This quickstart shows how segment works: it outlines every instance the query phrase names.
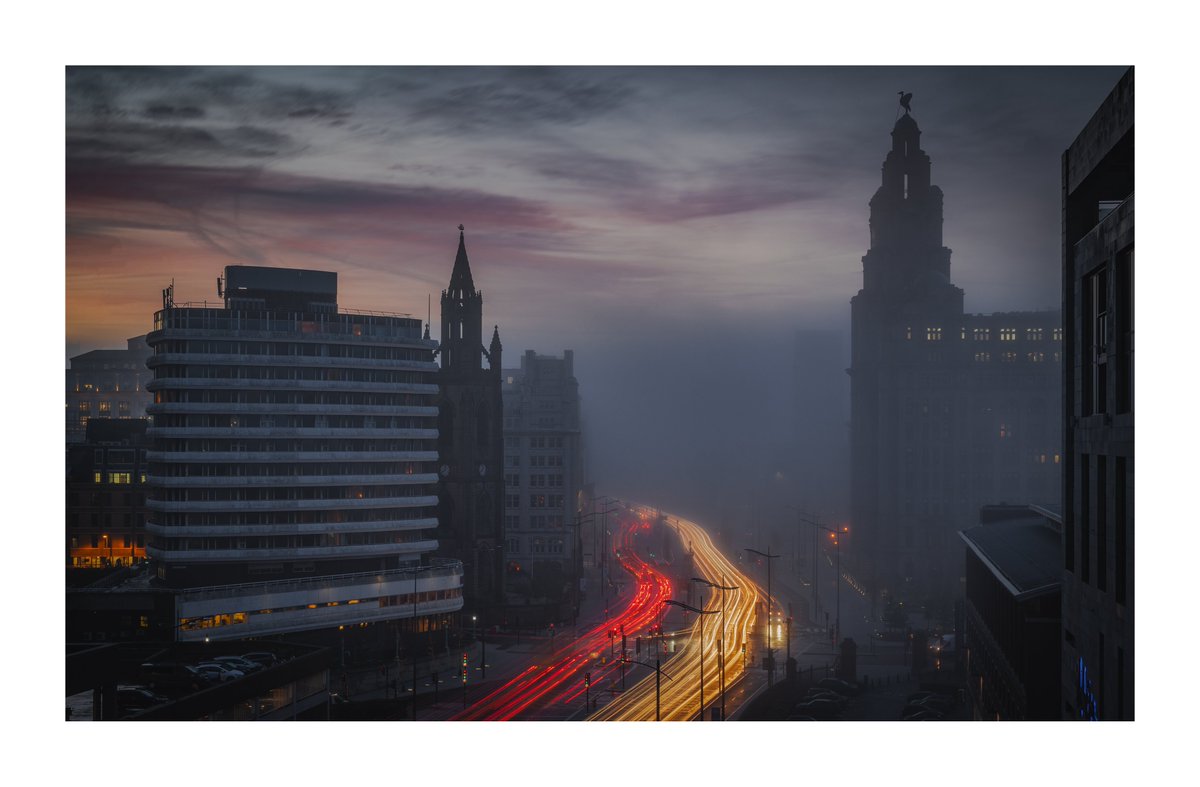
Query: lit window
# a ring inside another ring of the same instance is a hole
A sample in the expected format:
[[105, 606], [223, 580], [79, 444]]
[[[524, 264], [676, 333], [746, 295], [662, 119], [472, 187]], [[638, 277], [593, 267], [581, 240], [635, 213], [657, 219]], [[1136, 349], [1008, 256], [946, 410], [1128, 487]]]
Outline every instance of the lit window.
[[1016, 341], [1016, 328], [1000, 328], [1000, 341]]
[[939, 326], [938, 328], [927, 328], [927, 341], [940, 341], [942, 338], [942, 330]]
[[1045, 358], [1045, 352], [1031, 352], [1027, 354], [1028, 361], [1033, 362], [1043, 362]]
[[960, 340], [966, 340], [967, 336], [967, 331], [965, 327], [960, 327]]
[[1039, 328], [1026, 328], [1026, 340], [1031, 341], [1041, 341], [1043, 338], [1043, 329]]
[[1011, 437], [1011, 430], [1008, 430], [1005, 424], [1001, 424], [999, 430], [999, 438], [1006, 439]]
[[1063, 328], [1054, 328], [1052, 332], [1052, 339], [1055, 341], [1062, 341], [1063, 335]]
[[106, 416], [111, 414], [111, 403], [108, 401], [99, 401], [99, 415]]
[[131, 484], [131, 473], [127, 472], [109, 472], [109, 484]]
[[1060, 454], [1055, 453], [1057, 454], [1054, 454], [1053, 460], [1055, 464], [1059, 464], [1061, 459]]
[[78, 408], [80, 412], [85, 414], [90, 412], [90, 401], [79, 401]]
[[990, 328], [975, 328], [973, 331], [973, 339], [976, 341], [990, 341]]
[[905, 336], [906, 340], [912, 340], [912, 331], [911, 326], [907, 326], [905, 330]]
[[94, 483], [98, 484], [102, 482], [102, 473], [98, 471], [94, 473]]

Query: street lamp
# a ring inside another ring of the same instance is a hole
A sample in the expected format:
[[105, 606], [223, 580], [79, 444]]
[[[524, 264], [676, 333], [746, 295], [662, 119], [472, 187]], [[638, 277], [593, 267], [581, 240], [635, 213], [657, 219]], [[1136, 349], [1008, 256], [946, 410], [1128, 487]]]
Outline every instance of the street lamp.
[[767, 586], [768, 596], [767, 619], [767, 661], [768, 687], [773, 686], [773, 678], [774, 664], [771, 633], [771, 617], [773, 605], [770, 587], [771, 587], [771, 560], [780, 557], [780, 555], [773, 555], [756, 550], [752, 548], [746, 548], [746, 551], [759, 555], [767, 559]]
[[719, 661], [721, 673], [721, 721], [726, 720], [725, 701], [725, 662], [724, 635], [726, 631], [725, 604], [725, 590], [740, 590], [739, 586], [729, 586], [719, 585], [702, 578], [693, 577], [691, 581], [702, 583], [713, 589], [721, 589], [721, 635], [719, 639]]
[[701, 616], [699, 619], [700, 637], [700, 711], [699, 720], [704, 721], [704, 677], [703, 666], [704, 662], [703, 655], [703, 615], [714, 614], [718, 614], [717, 611], [708, 611], [696, 608], [683, 602], [667, 599], [662, 603], [677, 606], [695, 613]]
[[834, 540], [834, 544], [836, 548], [837, 565], [836, 570], [837, 576], [836, 580], [837, 594], [835, 632], [835, 644], [840, 635], [840, 590], [842, 582], [840, 567], [840, 548], [841, 534], [850, 532], [846, 525], [840, 531], [823, 525], [818, 521], [804, 517], [796, 507], [788, 505], [788, 507], [798, 512], [798, 521], [813, 526], [814, 546], [814, 575], [813, 579], [814, 595], [814, 616], [816, 615], [819, 598], [819, 584], [817, 580], [817, 555], [819, 551], [817, 547], [817, 529], [823, 530], [829, 533]]
[[656, 673], [655, 693], [656, 703], [656, 721], [660, 721], [660, 679], [664, 674], [669, 680], [673, 680], [670, 675], [666, 675], [660, 668], [660, 659], [656, 658], [654, 666], [646, 662], [635, 659], [627, 659], [628, 662], [642, 665], [654, 669]]

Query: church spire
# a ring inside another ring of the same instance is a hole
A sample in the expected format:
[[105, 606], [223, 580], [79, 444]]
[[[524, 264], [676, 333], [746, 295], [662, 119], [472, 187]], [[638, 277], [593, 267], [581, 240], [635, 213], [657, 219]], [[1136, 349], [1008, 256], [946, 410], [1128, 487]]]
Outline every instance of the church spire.
[[489, 362], [489, 368], [499, 374], [501, 371], [501, 359], [502, 347], [498, 332], [498, 325], [495, 326], [489, 349], [487, 354]]
[[460, 231], [460, 238], [456, 257], [449, 286], [449, 292], [455, 297], [462, 297], [466, 295], [473, 295], [475, 292], [465, 245], [465, 228], [461, 223], [458, 227]]

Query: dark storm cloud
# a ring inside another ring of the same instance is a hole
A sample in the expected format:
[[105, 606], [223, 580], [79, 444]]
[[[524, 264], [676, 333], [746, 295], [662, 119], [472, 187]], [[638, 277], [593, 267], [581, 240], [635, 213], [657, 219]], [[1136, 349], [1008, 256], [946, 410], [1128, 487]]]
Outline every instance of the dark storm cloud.
[[468, 84], [437, 89], [435, 94], [416, 100], [411, 116], [414, 120], [431, 122], [446, 132], [464, 134], [487, 128], [510, 128], [542, 123], [561, 124], [578, 124], [620, 108], [635, 92], [628, 86], [585, 76], [577, 70], [512, 69], [501, 72], [486, 70], [461, 72], [471, 79], [478, 72], [479, 80]]
[[68, 160], [93, 158], [168, 159], [179, 157], [217, 160], [270, 157], [291, 154], [303, 147], [287, 134], [261, 127], [239, 126], [228, 128], [207, 128], [177, 124], [165, 124], [146, 122], [106, 122], [68, 127], [66, 142]]

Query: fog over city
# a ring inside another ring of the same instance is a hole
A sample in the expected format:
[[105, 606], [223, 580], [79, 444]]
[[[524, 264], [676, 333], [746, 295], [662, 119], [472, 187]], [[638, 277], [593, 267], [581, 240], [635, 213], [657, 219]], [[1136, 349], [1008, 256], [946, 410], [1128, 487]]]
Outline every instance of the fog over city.
[[[878, 187], [901, 91], [909, 92], [935, 183], [945, 192], [945, 245], [952, 249], [951, 279], [964, 290], [968, 313], [1057, 308], [1060, 301], [1060, 156], [1123, 71], [1119, 68], [241, 68], [67, 69], [67, 355], [114, 346], [148, 330], [163, 287], [174, 281], [177, 301], [216, 301], [215, 279], [230, 263], [336, 270], [342, 307], [409, 313], [424, 319], [432, 295], [434, 339], [438, 329], [437, 299], [447, 282], [462, 222], [476, 285], [484, 294], [483, 323], [498, 325], [508, 367], [528, 348], [547, 355], [573, 348], [583, 404], [587, 473], [601, 490], [712, 518], [752, 519], [751, 500], [767, 494], [843, 516], [846, 476], [832, 468], [818, 490], [804, 487], [794, 474], [829, 457], [845, 468], [845, 447], [812, 444], [796, 421], [814, 408], [803, 391], [824, 385], [848, 387], [849, 300], [862, 285], [862, 256], [869, 246], [867, 202]], [[847, 361], [797, 371], [797, 331], [817, 330]], [[849, 407], [826, 417], [845, 426]]]

